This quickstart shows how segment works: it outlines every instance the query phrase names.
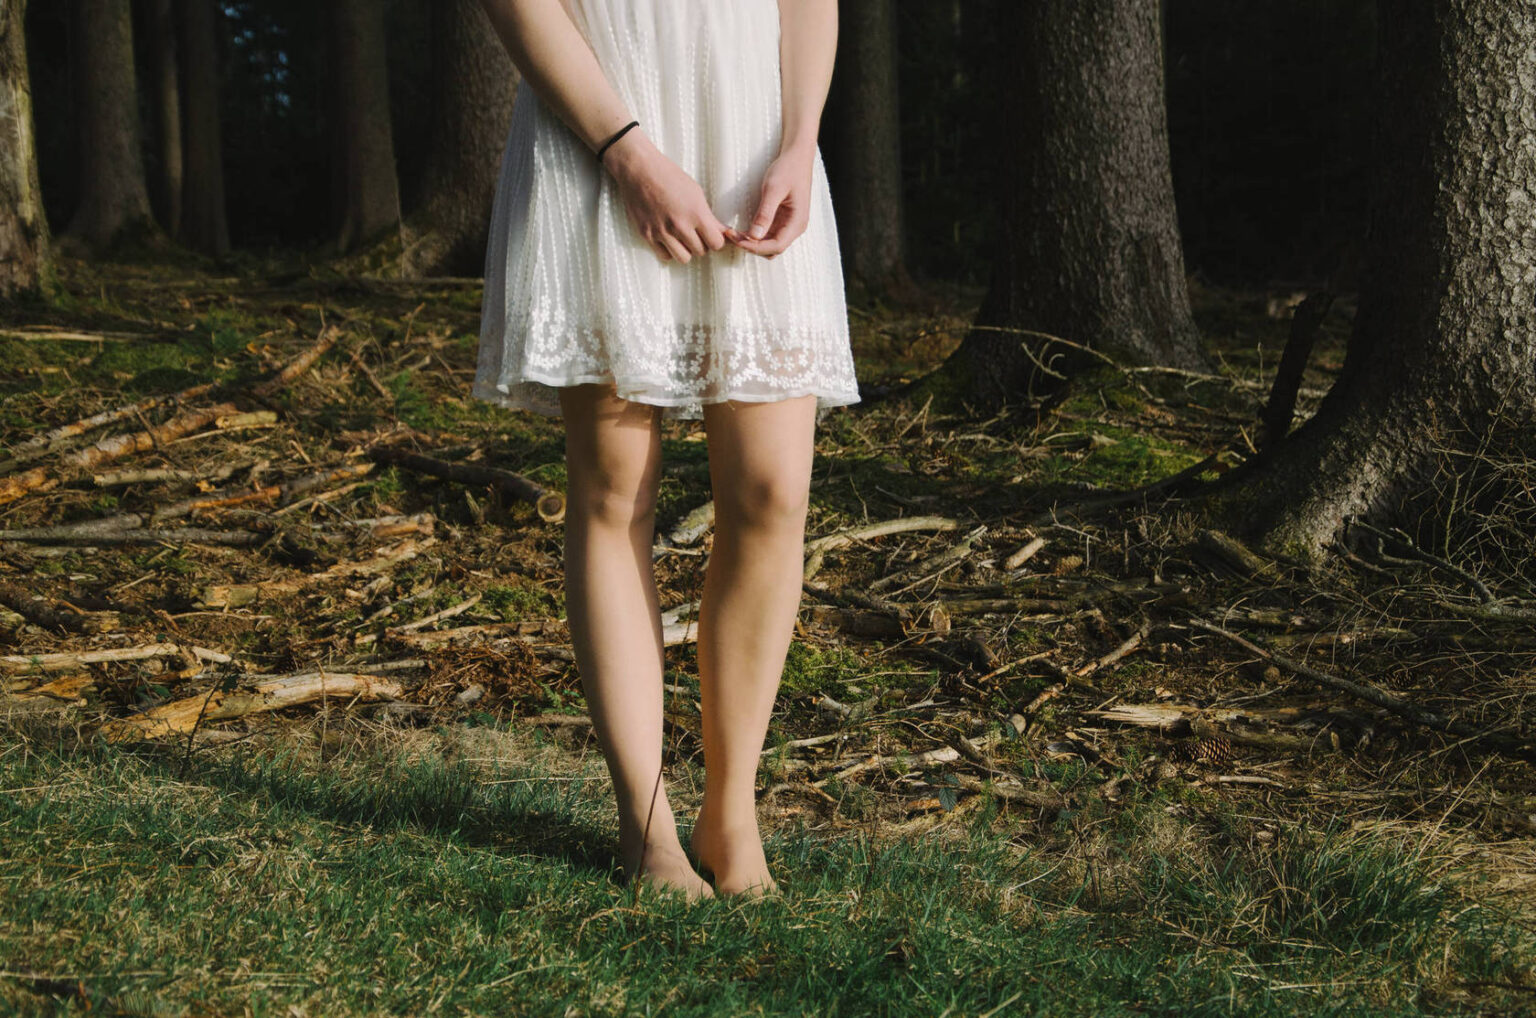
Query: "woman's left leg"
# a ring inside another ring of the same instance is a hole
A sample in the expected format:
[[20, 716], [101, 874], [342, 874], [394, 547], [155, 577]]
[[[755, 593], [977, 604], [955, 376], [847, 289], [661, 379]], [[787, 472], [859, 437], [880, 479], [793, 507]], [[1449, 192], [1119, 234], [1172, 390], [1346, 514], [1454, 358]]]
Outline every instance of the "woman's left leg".
[[756, 819], [755, 786], [758, 764], [799, 607], [802, 586], [804, 538], [813, 454], [816, 396], [765, 403], [725, 403], [705, 405], [705, 424], [715, 510], [715, 533], [699, 607], [697, 652], [701, 686], [705, 795], [691, 843], [701, 865], [713, 870], [717, 893], [772, 891], [777, 887], [768, 871]]

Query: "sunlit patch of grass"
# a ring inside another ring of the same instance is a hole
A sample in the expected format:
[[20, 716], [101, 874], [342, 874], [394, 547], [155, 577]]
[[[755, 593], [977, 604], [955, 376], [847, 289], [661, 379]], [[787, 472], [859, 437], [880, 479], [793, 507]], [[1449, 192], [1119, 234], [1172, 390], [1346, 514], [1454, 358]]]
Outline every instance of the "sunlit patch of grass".
[[[0, 1006], [15, 1014], [63, 1014], [71, 1006], [112, 1014], [148, 997], [202, 1013], [327, 1014], [654, 1012], [681, 1014], [997, 1014], [1396, 1015], [1491, 1012], [1523, 1001], [1509, 986], [1529, 978], [1530, 943], [1508, 916], [1460, 898], [1453, 879], [1403, 843], [1295, 829], [1262, 840], [1244, 836], [1237, 817], [1215, 841], [1157, 807], [1061, 820], [1055, 848], [1020, 848], [1016, 827], [989, 808], [942, 840], [889, 839], [853, 831], [828, 839], [791, 826], [768, 832], [767, 855], [787, 895], [754, 904], [633, 897], [613, 883], [612, 797], [596, 757], [567, 774], [534, 762], [496, 725], [399, 744], [354, 742], [322, 764], [300, 746], [269, 745], [181, 763], [180, 753], [108, 747], [40, 731], [8, 730], [0, 760], [0, 966]], [[860, 784], [826, 783], [845, 817], [876, 816], [879, 794]], [[1104, 831], [1083, 855], [1071, 839], [1086, 828]], [[63, 978], [47, 984], [15, 975], [28, 970]]]
[[563, 593], [527, 583], [515, 585], [498, 585], [489, 587], [484, 591], [481, 604], [490, 611], [498, 614], [506, 621], [514, 621], [520, 618], [541, 617], [563, 612]]
[[792, 642], [788, 650], [780, 687], [788, 692], [840, 694], [847, 683], [857, 681], [861, 673], [869, 668], [867, 660], [854, 649], [840, 646], [815, 647], [798, 640]]
[[1086, 449], [1040, 461], [1036, 479], [1043, 482], [1088, 484], [1099, 487], [1127, 488], [1145, 484], [1170, 476], [1200, 461], [1203, 454], [1141, 432], [1109, 425], [1095, 424], [1081, 433], [1092, 444]]

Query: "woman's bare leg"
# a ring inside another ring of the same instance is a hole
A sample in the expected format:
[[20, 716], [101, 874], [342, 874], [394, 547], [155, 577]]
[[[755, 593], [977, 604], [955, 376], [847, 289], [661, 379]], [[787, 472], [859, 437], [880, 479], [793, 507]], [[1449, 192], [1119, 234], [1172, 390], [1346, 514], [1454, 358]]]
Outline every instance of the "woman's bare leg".
[[566, 427], [567, 499], [564, 554], [567, 618], [581, 683], [618, 800], [621, 862], [627, 876], [684, 892], [691, 898], [713, 894], [709, 886], [692, 867], [682, 847], [662, 778], [664, 642], [651, 555], [660, 467], [660, 409], [615, 397], [611, 384], [562, 387], [561, 404]]
[[810, 396], [768, 403], [722, 403], [704, 407], [715, 512], [715, 534], [699, 607], [698, 648], [706, 780], [704, 801], [691, 841], [701, 865], [713, 871], [717, 893], [764, 893], [777, 889], [766, 862], [756, 819], [754, 782], [798, 609], [802, 585], [804, 536], [813, 453], [816, 397]]

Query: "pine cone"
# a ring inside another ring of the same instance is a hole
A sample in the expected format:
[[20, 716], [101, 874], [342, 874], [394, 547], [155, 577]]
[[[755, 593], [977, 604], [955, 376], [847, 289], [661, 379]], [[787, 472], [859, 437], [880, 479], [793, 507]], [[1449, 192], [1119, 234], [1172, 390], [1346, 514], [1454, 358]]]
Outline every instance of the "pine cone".
[[1171, 758], [1180, 762], [1195, 763], [1211, 767], [1223, 766], [1232, 760], [1233, 748], [1231, 741], [1220, 735], [1210, 735], [1197, 738], [1185, 740], [1175, 744], [1170, 753]]

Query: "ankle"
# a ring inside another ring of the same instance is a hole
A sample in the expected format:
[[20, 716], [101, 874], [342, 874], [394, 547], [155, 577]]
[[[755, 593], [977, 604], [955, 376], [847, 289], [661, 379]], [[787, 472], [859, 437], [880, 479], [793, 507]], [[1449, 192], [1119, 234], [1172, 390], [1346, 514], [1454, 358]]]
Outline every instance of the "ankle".
[[728, 830], [756, 829], [758, 823], [755, 799], [751, 794], [731, 797], [722, 796], [713, 798], [706, 794], [698, 815], [696, 826], [707, 826], [713, 829]]

